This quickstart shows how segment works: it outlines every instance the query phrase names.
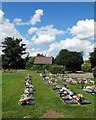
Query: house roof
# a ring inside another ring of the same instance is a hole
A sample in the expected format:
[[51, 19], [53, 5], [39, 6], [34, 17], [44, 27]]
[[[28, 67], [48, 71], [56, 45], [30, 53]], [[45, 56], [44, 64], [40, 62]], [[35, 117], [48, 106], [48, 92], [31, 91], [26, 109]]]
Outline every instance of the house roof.
[[52, 64], [52, 57], [45, 57], [37, 56], [39, 57], [35, 57], [34, 64]]

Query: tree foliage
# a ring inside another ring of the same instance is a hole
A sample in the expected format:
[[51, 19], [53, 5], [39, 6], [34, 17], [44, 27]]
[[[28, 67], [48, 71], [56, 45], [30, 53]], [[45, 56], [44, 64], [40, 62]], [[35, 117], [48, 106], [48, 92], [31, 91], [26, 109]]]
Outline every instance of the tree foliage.
[[92, 69], [94, 78], [96, 78], [96, 66]]
[[21, 44], [22, 40], [22, 39], [15, 38], [17, 39], [15, 39], [10, 37], [6, 37], [4, 42], [2, 42], [3, 46], [1, 47], [5, 48], [1, 51], [5, 54], [2, 55], [2, 67], [5, 69], [11, 68], [12, 69], [17, 69], [24, 68], [24, 58], [23, 60], [22, 55], [26, 54], [25, 49], [26, 51], [25, 44]]
[[90, 61], [92, 65], [92, 67], [93, 69], [96, 65], [96, 48], [93, 49], [95, 50], [91, 53], [90, 54]]
[[57, 56], [55, 60], [55, 62], [56, 64], [66, 66], [66, 70], [69, 70], [75, 72], [77, 70], [81, 70], [81, 64], [83, 63], [83, 59], [82, 54], [81, 52], [72, 52], [65, 49], [62, 49]]
[[65, 66], [57, 65], [50, 65], [49, 70], [51, 73], [55, 74], [59, 73], [64, 74], [65, 72]]
[[87, 72], [91, 72], [91, 63], [89, 61], [85, 61], [81, 66], [82, 71]]
[[46, 56], [42, 54], [40, 54], [38, 53], [37, 56], [44, 57]]
[[29, 69], [33, 66], [35, 57], [29, 57], [28, 61], [26, 62], [25, 67], [27, 69]]

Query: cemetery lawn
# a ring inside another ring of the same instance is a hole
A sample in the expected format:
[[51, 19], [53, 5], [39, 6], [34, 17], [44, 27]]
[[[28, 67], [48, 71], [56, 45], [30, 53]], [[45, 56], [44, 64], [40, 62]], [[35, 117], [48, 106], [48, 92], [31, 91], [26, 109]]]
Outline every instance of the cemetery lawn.
[[[82, 105], [75, 105], [77, 104], [71, 105], [65, 104], [63, 101], [56, 92], [52, 90], [52, 87], [54, 87], [54, 85], [50, 85], [46, 84], [40, 76], [34, 71], [29, 71], [25, 70], [27, 71], [17, 71], [19, 72], [14, 71], [2, 73], [2, 117], [5, 118], [41, 118], [46, 112], [47, 111], [53, 111], [57, 112], [61, 114], [63, 118], [94, 118], [94, 96], [91, 95], [91, 94], [81, 91], [83, 90], [78, 89], [76, 85], [69, 85], [68, 87], [72, 90], [77, 93], [81, 93], [86, 99], [92, 102], [92, 104]], [[23, 94], [25, 86], [25, 75], [26, 77], [29, 73], [32, 77], [33, 81], [33, 85], [35, 86], [34, 91], [35, 101], [35, 105], [22, 106], [18, 105], [18, 101], [19, 101], [21, 95]]]

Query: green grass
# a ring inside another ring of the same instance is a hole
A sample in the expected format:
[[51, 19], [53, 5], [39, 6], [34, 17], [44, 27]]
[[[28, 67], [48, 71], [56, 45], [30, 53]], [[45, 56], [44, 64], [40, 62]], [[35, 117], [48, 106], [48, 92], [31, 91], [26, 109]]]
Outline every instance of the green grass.
[[[0, 103], [2, 103], [2, 71], [0, 69]], [[2, 117], [2, 104], [0, 104], [0, 120]]]
[[[23, 117], [28, 116], [31, 118], [38, 118], [42, 116], [47, 110], [53, 110], [63, 114], [64, 118], [93, 118], [94, 116], [94, 96], [91, 95], [81, 90], [77, 89], [76, 85], [73, 85], [67, 86], [75, 92], [78, 93], [82, 93], [84, 97], [92, 102], [92, 104], [86, 105], [68, 105], [64, 103], [57, 93], [52, 90], [53, 85], [49, 85], [45, 83], [41, 77], [34, 71], [25, 71], [19, 72], [13, 71], [15, 72], [7, 72], [3, 73], [2, 78], [2, 94], [3, 92], [2, 98], [3, 102], [2, 103], [2, 117], [5, 118], [25, 118]], [[21, 95], [23, 94], [25, 85], [25, 81], [24, 79], [26, 75], [30, 74], [31, 75], [33, 79], [33, 83], [35, 87], [34, 89], [37, 91], [34, 91], [35, 99], [35, 105], [25, 106], [19, 106], [18, 103], [19, 100]], [[59, 81], [57, 82], [61, 84], [61, 81]]]

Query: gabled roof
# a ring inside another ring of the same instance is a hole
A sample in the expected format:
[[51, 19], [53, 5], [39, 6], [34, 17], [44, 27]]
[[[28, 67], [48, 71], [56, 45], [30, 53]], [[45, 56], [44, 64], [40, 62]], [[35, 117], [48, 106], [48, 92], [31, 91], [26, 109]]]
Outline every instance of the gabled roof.
[[34, 64], [52, 64], [52, 57], [45, 57], [37, 56], [36, 58], [35, 56]]

